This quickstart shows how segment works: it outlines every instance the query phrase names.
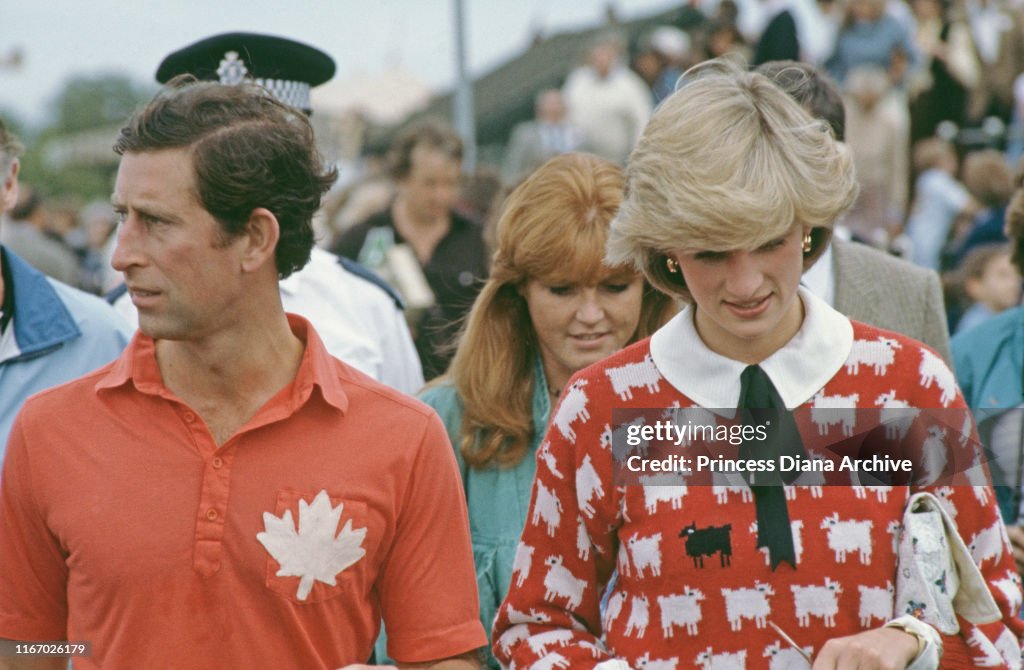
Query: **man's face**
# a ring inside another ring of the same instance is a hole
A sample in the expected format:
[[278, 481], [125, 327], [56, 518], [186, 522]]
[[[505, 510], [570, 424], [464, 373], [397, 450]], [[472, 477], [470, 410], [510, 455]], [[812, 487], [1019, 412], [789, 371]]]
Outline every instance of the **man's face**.
[[426, 145], [417, 145], [411, 153], [411, 167], [409, 173], [399, 184], [401, 197], [413, 218], [419, 221], [432, 221], [446, 216], [456, 200], [460, 165], [440, 149]]
[[592, 48], [588, 55], [588, 61], [590, 65], [601, 78], [607, 77], [611, 71], [615, 64], [619, 53], [618, 48], [613, 44], [607, 43], [603, 43]]
[[544, 93], [538, 100], [536, 116], [541, 120], [550, 123], [559, 123], [564, 120], [566, 113], [565, 104], [561, 93], [555, 89]]
[[156, 339], [195, 340], [206, 337], [234, 324], [241, 314], [244, 291], [241, 254], [245, 236], [223, 240], [220, 225], [198, 201], [191, 158], [184, 148], [124, 154], [119, 168], [112, 200], [120, 221], [117, 233], [117, 246], [112, 259], [112, 266], [123, 273], [132, 300], [138, 311], [140, 331]]

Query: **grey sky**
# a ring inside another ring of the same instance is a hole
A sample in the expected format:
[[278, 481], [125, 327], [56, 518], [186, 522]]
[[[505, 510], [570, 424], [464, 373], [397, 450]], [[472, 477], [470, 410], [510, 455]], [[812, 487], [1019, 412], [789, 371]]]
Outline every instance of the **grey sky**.
[[[454, 77], [453, 0], [21, 0], [0, 4], [0, 60], [15, 47], [22, 48], [26, 60], [18, 71], [0, 67], [0, 108], [11, 109], [32, 126], [45, 120], [49, 102], [70, 75], [119, 71], [149, 82], [162, 56], [188, 43], [219, 32], [242, 30], [272, 33], [306, 41], [330, 53], [338, 63], [338, 76], [345, 77], [359, 72], [372, 74], [396, 63], [438, 89], [450, 85]], [[468, 50], [472, 73], [481, 73], [524, 49], [535, 26], [549, 32], [596, 24], [610, 3], [621, 17], [630, 18], [668, 9], [676, 4], [670, 0], [465, 0], [469, 35]]]

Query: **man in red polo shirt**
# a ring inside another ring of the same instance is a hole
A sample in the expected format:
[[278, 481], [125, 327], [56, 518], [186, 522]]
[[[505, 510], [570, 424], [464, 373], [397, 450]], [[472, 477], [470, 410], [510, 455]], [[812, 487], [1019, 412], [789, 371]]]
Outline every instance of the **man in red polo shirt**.
[[[185, 80], [173, 82], [124, 127], [115, 147], [122, 157], [112, 200], [121, 219], [113, 265], [124, 272], [142, 330], [118, 360], [86, 377], [35, 396], [16, 419], [6, 454], [0, 497], [0, 638], [30, 642], [61, 640], [91, 643], [90, 655], [74, 658], [75, 668], [209, 667], [336, 668], [368, 659], [382, 617], [389, 631], [390, 655], [411, 667], [477, 668], [475, 651], [487, 642], [480, 624], [465, 509], [457, 470], [442, 425], [430, 409], [330, 357], [310, 323], [282, 310], [277, 280], [306, 264], [313, 240], [311, 218], [335, 174], [324, 170], [306, 117], [252, 85], [229, 86]], [[16, 655], [26, 667], [62, 667], [66, 659]]]

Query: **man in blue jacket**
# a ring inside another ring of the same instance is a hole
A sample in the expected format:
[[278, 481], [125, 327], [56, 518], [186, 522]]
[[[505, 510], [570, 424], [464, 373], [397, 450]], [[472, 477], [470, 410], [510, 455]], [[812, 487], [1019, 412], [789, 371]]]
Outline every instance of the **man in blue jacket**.
[[[0, 461], [2, 459], [15, 415], [30, 395], [80, 376], [116, 358], [131, 337], [131, 329], [113, 309], [102, 300], [47, 277], [10, 251], [0, 246]], [[17, 198], [20, 144], [0, 121], [0, 218], [12, 207]]]

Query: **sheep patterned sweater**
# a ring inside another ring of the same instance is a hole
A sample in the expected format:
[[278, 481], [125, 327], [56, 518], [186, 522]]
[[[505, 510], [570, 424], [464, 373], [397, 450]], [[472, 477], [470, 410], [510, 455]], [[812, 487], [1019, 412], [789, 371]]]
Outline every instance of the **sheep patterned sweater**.
[[[773, 571], [768, 565], [767, 550], [757, 548], [755, 505], [748, 489], [705, 486], [615, 486], [609, 436], [613, 408], [735, 407], [738, 384], [721, 376], [737, 374], [742, 365], [714, 354], [697, 338], [687, 309], [657, 334], [575, 375], [538, 450], [537, 471], [526, 526], [517, 552], [510, 591], [494, 622], [494, 653], [505, 668], [589, 668], [616, 657], [642, 670], [696, 668], [807, 668], [806, 662], [767, 623], [773, 622], [812, 655], [828, 640], [876, 627], [893, 618], [897, 534], [910, 487], [790, 486], [785, 487], [798, 566], [782, 563]], [[896, 397], [918, 408], [965, 408], [950, 371], [937, 355], [912, 339], [848, 320], [803, 293], [809, 315], [801, 332], [776, 361], [762, 364], [791, 409], [843, 395], [853, 408], [876, 408]], [[1001, 621], [976, 626], [962, 619], [959, 636], [944, 636], [943, 667], [1021, 667], [1021, 586], [990, 486], [951, 486], [940, 492], [1004, 616]], [[598, 603], [615, 569], [619, 573], [601, 617]], [[778, 366], [806, 365], [788, 381]], [[833, 439], [841, 439], [843, 425], [827, 425]], [[870, 354], [881, 343], [889, 352], [881, 358]]]

